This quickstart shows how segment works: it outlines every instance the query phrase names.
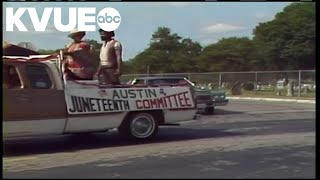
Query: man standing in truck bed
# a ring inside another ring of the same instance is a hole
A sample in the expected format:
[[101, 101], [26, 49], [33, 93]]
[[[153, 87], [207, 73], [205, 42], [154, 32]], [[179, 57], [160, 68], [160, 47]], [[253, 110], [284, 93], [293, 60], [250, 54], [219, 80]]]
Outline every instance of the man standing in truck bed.
[[67, 47], [67, 52], [63, 53], [68, 56], [65, 63], [65, 68], [64, 72], [66, 76], [66, 79], [79, 80], [92, 80], [95, 72], [95, 70], [92, 63], [91, 50], [92, 50], [90, 44], [82, 40], [86, 33], [83, 31], [79, 31], [75, 29], [67, 36], [71, 38], [75, 41]]
[[[120, 81], [119, 77], [121, 76], [122, 56], [122, 47], [121, 43], [113, 38], [115, 35], [114, 31], [110, 31], [110, 32], [101, 29], [99, 30], [100, 36], [102, 41], [104, 41], [100, 51], [100, 63], [98, 69], [97, 74], [99, 81], [100, 84], [104, 83], [105, 84], [111, 84], [115, 85], [120, 84]], [[103, 80], [101, 77], [102, 74]]]

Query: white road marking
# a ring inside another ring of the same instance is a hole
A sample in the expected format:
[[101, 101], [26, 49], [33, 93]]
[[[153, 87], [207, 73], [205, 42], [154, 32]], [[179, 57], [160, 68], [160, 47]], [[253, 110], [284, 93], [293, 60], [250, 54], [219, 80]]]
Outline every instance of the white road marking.
[[225, 130], [225, 132], [243, 132], [252, 130], [256, 130], [269, 129], [273, 127], [274, 126], [265, 126], [261, 127], [253, 127], [241, 128], [237, 128]]

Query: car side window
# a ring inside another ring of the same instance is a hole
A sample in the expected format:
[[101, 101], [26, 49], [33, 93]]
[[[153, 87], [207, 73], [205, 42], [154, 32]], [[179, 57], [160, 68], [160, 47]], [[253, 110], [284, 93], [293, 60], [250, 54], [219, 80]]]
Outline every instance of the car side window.
[[181, 79], [177, 82], [180, 84], [189, 84], [186, 80], [182, 79]]
[[150, 85], [158, 84], [162, 84], [165, 82], [162, 80], [150, 80], [148, 81]]
[[144, 80], [142, 79], [135, 79], [130, 83], [135, 85], [138, 84], [145, 84]]
[[[170, 79], [168, 83], [174, 84], [178, 84], [182, 82], [181, 81], [180, 79], [171, 79], [171, 81]], [[182, 81], [183, 81], [183, 80], [182, 79]]]
[[36, 65], [27, 65], [26, 70], [26, 72], [31, 84], [31, 88], [38, 89], [49, 89], [52, 87], [52, 83], [49, 75], [48, 72], [44, 66]]
[[150, 80], [150, 84], [178, 84], [180, 81], [180, 79], [159, 79], [155, 80]]
[[18, 74], [18, 72], [15, 66], [11, 65], [3, 65], [3, 88], [11, 89], [20, 88], [21, 88], [21, 82], [20, 78]]
[[140, 85], [145, 84], [145, 81], [143, 80], [138, 80], [137, 79], [136, 84], [142, 84]]

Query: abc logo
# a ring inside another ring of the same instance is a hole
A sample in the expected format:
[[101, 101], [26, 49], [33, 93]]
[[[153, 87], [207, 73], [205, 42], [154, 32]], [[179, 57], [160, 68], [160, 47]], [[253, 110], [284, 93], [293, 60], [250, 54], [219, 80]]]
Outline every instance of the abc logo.
[[97, 17], [97, 22], [100, 28], [106, 31], [112, 31], [116, 30], [119, 26], [121, 22], [121, 18], [120, 14], [116, 9], [109, 7], [102, 9], [99, 13]]

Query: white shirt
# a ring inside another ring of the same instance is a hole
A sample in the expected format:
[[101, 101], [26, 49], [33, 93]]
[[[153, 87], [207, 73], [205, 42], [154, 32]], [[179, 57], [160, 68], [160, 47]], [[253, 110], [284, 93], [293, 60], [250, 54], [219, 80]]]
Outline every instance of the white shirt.
[[104, 42], [103, 44], [100, 51], [100, 64], [103, 65], [113, 65], [113, 62], [117, 62], [116, 57], [116, 56], [109, 53], [110, 49], [114, 48], [114, 50], [118, 50], [122, 51], [122, 47], [121, 43], [115, 40], [110, 40], [112, 41]]

